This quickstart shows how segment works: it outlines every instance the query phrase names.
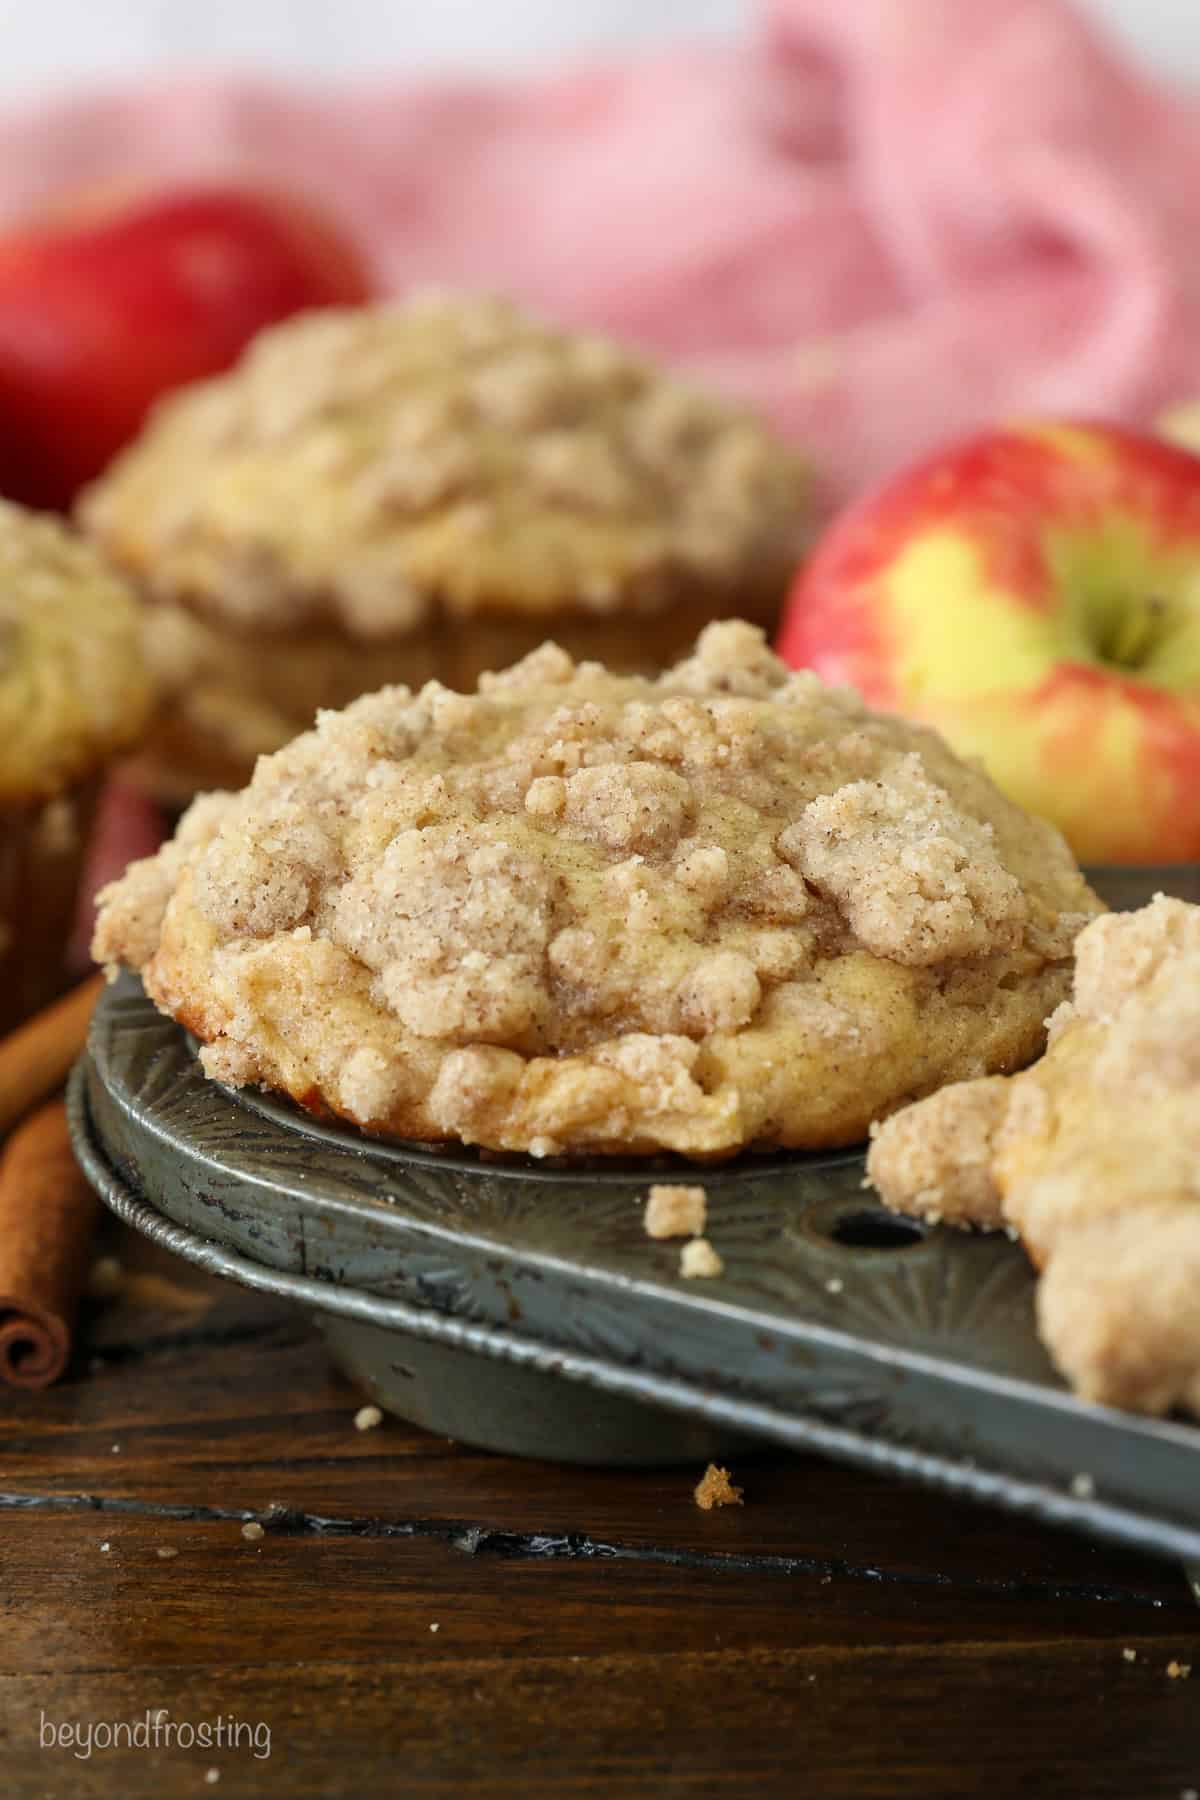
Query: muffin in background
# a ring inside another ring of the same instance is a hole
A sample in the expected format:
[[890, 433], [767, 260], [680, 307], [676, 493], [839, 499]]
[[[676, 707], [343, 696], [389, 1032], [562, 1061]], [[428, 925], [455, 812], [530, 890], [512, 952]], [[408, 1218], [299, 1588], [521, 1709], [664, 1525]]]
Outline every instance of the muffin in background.
[[145, 768], [164, 798], [248, 780], [254, 759], [311, 725], [317, 708], [337, 708], [389, 681], [470, 689], [483, 671], [506, 666], [552, 636], [574, 656], [633, 673], [668, 667], [709, 620], [734, 613], [771, 625], [805, 541], [807, 480], [800, 460], [751, 416], [685, 385], [609, 341], [559, 330], [494, 297], [429, 294], [386, 306], [315, 313], [263, 333], [231, 373], [185, 390], [159, 407], [142, 436], [82, 499], [81, 522], [151, 601], [147, 650], [166, 695]]
[[95, 799], [108, 761], [136, 743], [152, 711], [152, 688], [141, 650], [141, 608], [125, 583], [107, 567], [97, 552], [56, 519], [0, 501], [0, 1030], [7, 1030], [57, 993], [65, 982], [64, 955], [74, 919], [79, 880]]

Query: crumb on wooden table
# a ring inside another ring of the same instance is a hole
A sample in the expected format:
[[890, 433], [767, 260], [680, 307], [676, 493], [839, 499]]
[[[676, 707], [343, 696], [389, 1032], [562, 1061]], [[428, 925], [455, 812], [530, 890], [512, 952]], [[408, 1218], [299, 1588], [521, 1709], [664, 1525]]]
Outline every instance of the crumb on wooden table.
[[1191, 1665], [1173, 1659], [1168, 1663], [1166, 1672], [1169, 1678], [1173, 1680], [1189, 1678], [1191, 1673]]
[[657, 1184], [650, 1187], [645, 1207], [643, 1224], [646, 1235], [654, 1239], [666, 1239], [685, 1236], [700, 1237], [704, 1233], [706, 1221], [706, 1192], [703, 1187], [674, 1184]]
[[383, 1421], [383, 1413], [379, 1407], [373, 1404], [361, 1407], [354, 1416], [354, 1424], [356, 1429], [360, 1431], [366, 1431], [377, 1428]]
[[743, 1489], [733, 1484], [728, 1470], [710, 1463], [694, 1490], [694, 1501], [699, 1508], [706, 1511], [730, 1505], [740, 1505], [743, 1501]]
[[169, 1560], [178, 1556], [179, 1552], [177, 1548], [173, 1546], [158, 1546], [156, 1553], [157, 1557], [162, 1560]]
[[1137, 1650], [1131, 1647], [1124, 1647], [1122, 1651], [1123, 1659], [1127, 1662], [1132, 1663], [1137, 1660]]
[[100, 1300], [113, 1298], [120, 1292], [124, 1281], [124, 1274], [121, 1262], [115, 1256], [107, 1255], [98, 1259], [90, 1269], [86, 1286], [89, 1297]]
[[720, 1276], [724, 1270], [723, 1261], [706, 1238], [698, 1237], [692, 1239], [683, 1246], [680, 1252], [680, 1275], [685, 1278], [710, 1278]]
[[245, 1521], [241, 1527], [241, 1535], [247, 1542], [259, 1542], [265, 1537], [264, 1527], [255, 1520]]

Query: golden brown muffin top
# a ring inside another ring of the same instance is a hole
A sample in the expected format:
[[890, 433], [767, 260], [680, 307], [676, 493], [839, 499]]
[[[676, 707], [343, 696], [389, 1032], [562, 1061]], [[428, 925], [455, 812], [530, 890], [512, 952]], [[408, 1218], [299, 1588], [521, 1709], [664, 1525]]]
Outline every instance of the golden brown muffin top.
[[733, 611], [739, 586], [783, 585], [803, 546], [807, 486], [801, 463], [752, 417], [684, 385], [607, 340], [560, 331], [494, 297], [427, 295], [396, 305], [313, 313], [262, 333], [233, 372], [187, 389], [160, 405], [140, 438], [84, 498], [82, 519], [117, 561], [153, 593], [240, 626], [283, 630], [323, 621], [366, 639], [408, 632], [438, 610], [459, 618], [492, 611], [522, 615], [657, 609], [698, 590], [728, 594]]
[[1015, 1066], [1041, 1048], [1044, 1017], [1064, 995], [1073, 935], [1099, 907], [1057, 831], [1028, 817], [931, 733], [867, 711], [854, 695], [784, 669], [754, 627], [734, 622], [706, 629], [690, 658], [657, 680], [617, 677], [548, 645], [466, 697], [430, 682], [416, 697], [399, 687], [362, 699], [264, 761], [244, 793], [200, 800], [172, 844], [105, 892], [95, 954], [141, 970], [150, 995], [205, 1040], [204, 1067], [223, 1081], [272, 1085], [375, 1131], [533, 1152], [677, 1150], [705, 1158], [753, 1144], [814, 1145], [855, 1141], [876, 1115], [954, 1075]]
[[128, 588], [93, 549], [55, 518], [0, 501], [0, 804], [12, 806], [52, 798], [136, 740], [145, 725], [151, 706], [150, 682], [142, 659], [140, 607]]

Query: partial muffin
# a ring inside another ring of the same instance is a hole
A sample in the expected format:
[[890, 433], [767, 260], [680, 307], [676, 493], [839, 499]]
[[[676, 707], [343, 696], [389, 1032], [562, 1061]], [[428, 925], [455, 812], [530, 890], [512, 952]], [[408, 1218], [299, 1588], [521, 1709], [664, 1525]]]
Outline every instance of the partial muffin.
[[0, 1029], [7, 1029], [58, 992], [65, 980], [64, 953], [74, 916], [81, 865], [99, 779], [108, 761], [135, 742], [150, 715], [151, 687], [142, 656], [140, 611], [132, 594], [95, 552], [55, 519], [0, 501]]
[[312, 314], [264, 333], [233, 372], [173, 397], [81, 505], [83, 523], [156, 604], [148, 641], [168, 696], [153, 745], [158, 784], [178, 792], [248, 779], [256, 753], [277, 749], [315, 716], [390, 681], [472, 687], [482, 671], [509, 665], [552, 634], [571, 651], [624, 669], [659, 670], [681, 655], [705, 621], [734, 612], [771, 624], [805, 541], [807, 483], [801, 463], [749, 415], [691, 389], [607, 340], [560, 331], [496, 298], [429, 295], [399, 305]]
[[1157, 1414], [1180, 1404], [1200, 1413], [1200, 1175], [1200, 907], [1160, 896], [1139, 912], [1105, 917], [1088, 925], [1077, 940], [1074, 997], [1051, 1021], [1051, 1046], [1043, 1060], [1011, 1079], [993, 1077], [947, 1088], [884, 1123], [870, 1149], [869, 1172], [889, 1206], [956, 1224], [1009, 1227], [1020, 1235], [1043, 1273], [1038, 1292], [1038, 1326], [1059, 1368], [1086, 1398]]
[[869, 1121], [950, 1079], [1020, 1066], [1042, 1048], [1045, 1017], [1067, 993], [1073, 937], [1099, 906], [1056, 830], [1025, 815], [931, 733], [867, 711], [853, 694], [786, 670], [747, 623], [709, 626], [691, 658], [656, 680], [617, 676], [549, 644], [465, 697], [431, 682], [417, 697], [399, 687], [362, 699], [260, 764], [247, 791], [198, 800], [172, 843], [104, 892], [94, 950], [99, 960], [140, 970], [149, 995], [202, 1039], [205, 1070], [224, 1082], [262, 1084], [377, 1133], [545, 1154], [679, 1152], [703, 1160], [751, 1146], [834, 1146], [864, 1138]]

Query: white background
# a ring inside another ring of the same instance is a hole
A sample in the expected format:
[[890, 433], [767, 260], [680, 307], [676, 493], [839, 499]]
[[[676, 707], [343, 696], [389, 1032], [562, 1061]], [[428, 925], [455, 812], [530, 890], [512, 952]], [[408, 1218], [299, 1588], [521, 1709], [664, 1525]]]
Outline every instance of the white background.
[[[24, 97], [89, 77], [110, 77], [163, 66], [239, 63], [284, 70], [337, 73], [394, 68], [521, 66], [591, 49], [650, 43], [672, 35], [734, 31], [752, 0], [0, 0], [0, 98]], [[1200, 0], [1077, 0], [1089, 11], [1110, 24], [1166, 72], [1200, 80]]]

